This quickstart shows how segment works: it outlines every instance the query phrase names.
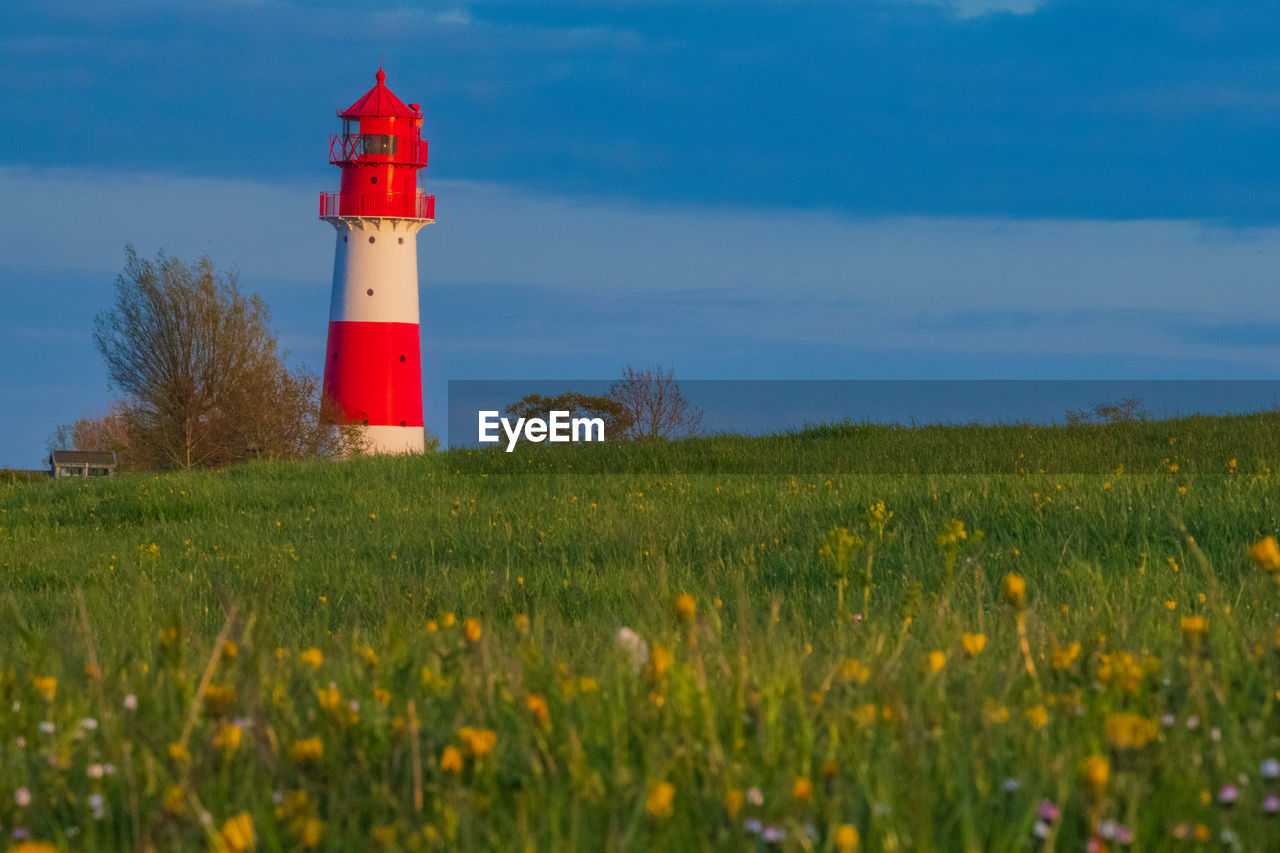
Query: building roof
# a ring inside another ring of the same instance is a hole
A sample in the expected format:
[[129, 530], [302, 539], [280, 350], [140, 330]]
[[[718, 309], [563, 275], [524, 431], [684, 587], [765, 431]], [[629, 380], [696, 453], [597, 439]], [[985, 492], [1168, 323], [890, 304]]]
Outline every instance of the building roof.
[[51, 464], [57, 466], [61, 465], [80, 466], [87, 465], [97, 467], [114, 467], [116, 463], [116, 455], [109, 451], [53, 450], [51, 454]]
[[420, 114], [405, 104], [384, 85], [385, 74], [380, 66], [376, 76], [376, 85], [353, 105], [346, 110], [339, 113], [340, 117], [346, 119], [365, 117], [415, 117]]

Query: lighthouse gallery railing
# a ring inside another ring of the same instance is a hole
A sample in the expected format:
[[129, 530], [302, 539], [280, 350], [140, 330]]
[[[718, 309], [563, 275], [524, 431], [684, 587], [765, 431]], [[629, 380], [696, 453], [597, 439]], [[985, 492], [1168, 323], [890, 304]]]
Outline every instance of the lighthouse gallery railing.
[[384, 210], [398, 208], [404, 201], [410, 201], [411, 208], [414, 212], [410, 218], [430, 220], [434, 221], [435, 197], [420, 190], [415, 193], [392, 193], [379, 196], [372, 196], [365, 194], [321, 193], [319, 203], [319, 218], [334, 217], [344, 215], [359, 216], [363, 215], [378, 216], [385, 216]]

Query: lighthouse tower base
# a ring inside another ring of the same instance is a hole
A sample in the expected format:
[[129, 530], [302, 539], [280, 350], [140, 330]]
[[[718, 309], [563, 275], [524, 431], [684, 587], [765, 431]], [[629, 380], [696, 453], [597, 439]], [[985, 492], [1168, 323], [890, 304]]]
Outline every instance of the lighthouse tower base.
[[357, 425], [364, 453], [423, 453], [425, 446], [422, 402], [416, 234], [426, 221], [419, 219], [367, 216], [325, 216], [337, 231], [334, 273], [323, 388], [344, 421]]

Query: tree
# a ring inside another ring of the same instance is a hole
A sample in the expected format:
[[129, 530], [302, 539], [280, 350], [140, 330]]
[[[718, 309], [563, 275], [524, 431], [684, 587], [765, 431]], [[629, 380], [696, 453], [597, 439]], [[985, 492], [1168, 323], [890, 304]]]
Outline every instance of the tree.
[[218, 271], [207, 255], [188, 265], [161, 252], [154, 262], [140, 258], [129, 245], [124, 272], [117, 278], [114, 308], [96, 317], [94, 338], [113, 385], [125, 394], [118, 408], [128, 442], [142, 467], [163, 469], [223, 465], [261, 456], [291, 458], [313, 455], [330, 455], [349, 450], [358, 433], [352, 428], [330, 429], [322, 419], [319, 380], [302, 366], [290, 371], [269, 327], [269, 310], [257, 294], [246, 296], [239, 292], [236, 272]]
[[609, 397], [584, 394], [576, 392], [568, 392], [553, 396], [531, 394], [506, 407], [507, 416], [514, 418], [539, 418], [547, 420], [551, 411], [567, 411], [571, 418], [599, 418], [603, 419], [605, 439], [610, 441], [621, 440], [632, 426], [633, 421], [625, 407], [619, 402]]
[[681, 392], [671, 370], [664, 370], [655, 364], [640, 371], [630, 366], [624, 369], [622, 377], [610, 386], [608, 397], [622, 407], [630, 423], [623, 433], [624, 438], [632, 440], [660, 440], [693, 436], [699, 431], [703, 414], [701, 409], [690, 404]]
[[116, 401], [106, 413], [98, 417], [82, 417], [73, 423], [58, 426], [48, 440], [48, 450], [73, 449], [111, 452], [116, 454], [117, 468], [122, 471], [139, 469], [143, 466], [129, 440], [127, 414], [124, 406]]

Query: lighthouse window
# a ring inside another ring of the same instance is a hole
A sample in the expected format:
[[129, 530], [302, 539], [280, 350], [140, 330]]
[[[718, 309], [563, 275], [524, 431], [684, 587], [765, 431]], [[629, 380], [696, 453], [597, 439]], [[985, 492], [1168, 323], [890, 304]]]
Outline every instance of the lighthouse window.
[[393, 135], [362, 134], [360, 138], [361, 153], [368, 155], [395, 155], [397, 151], [397, 137]]

